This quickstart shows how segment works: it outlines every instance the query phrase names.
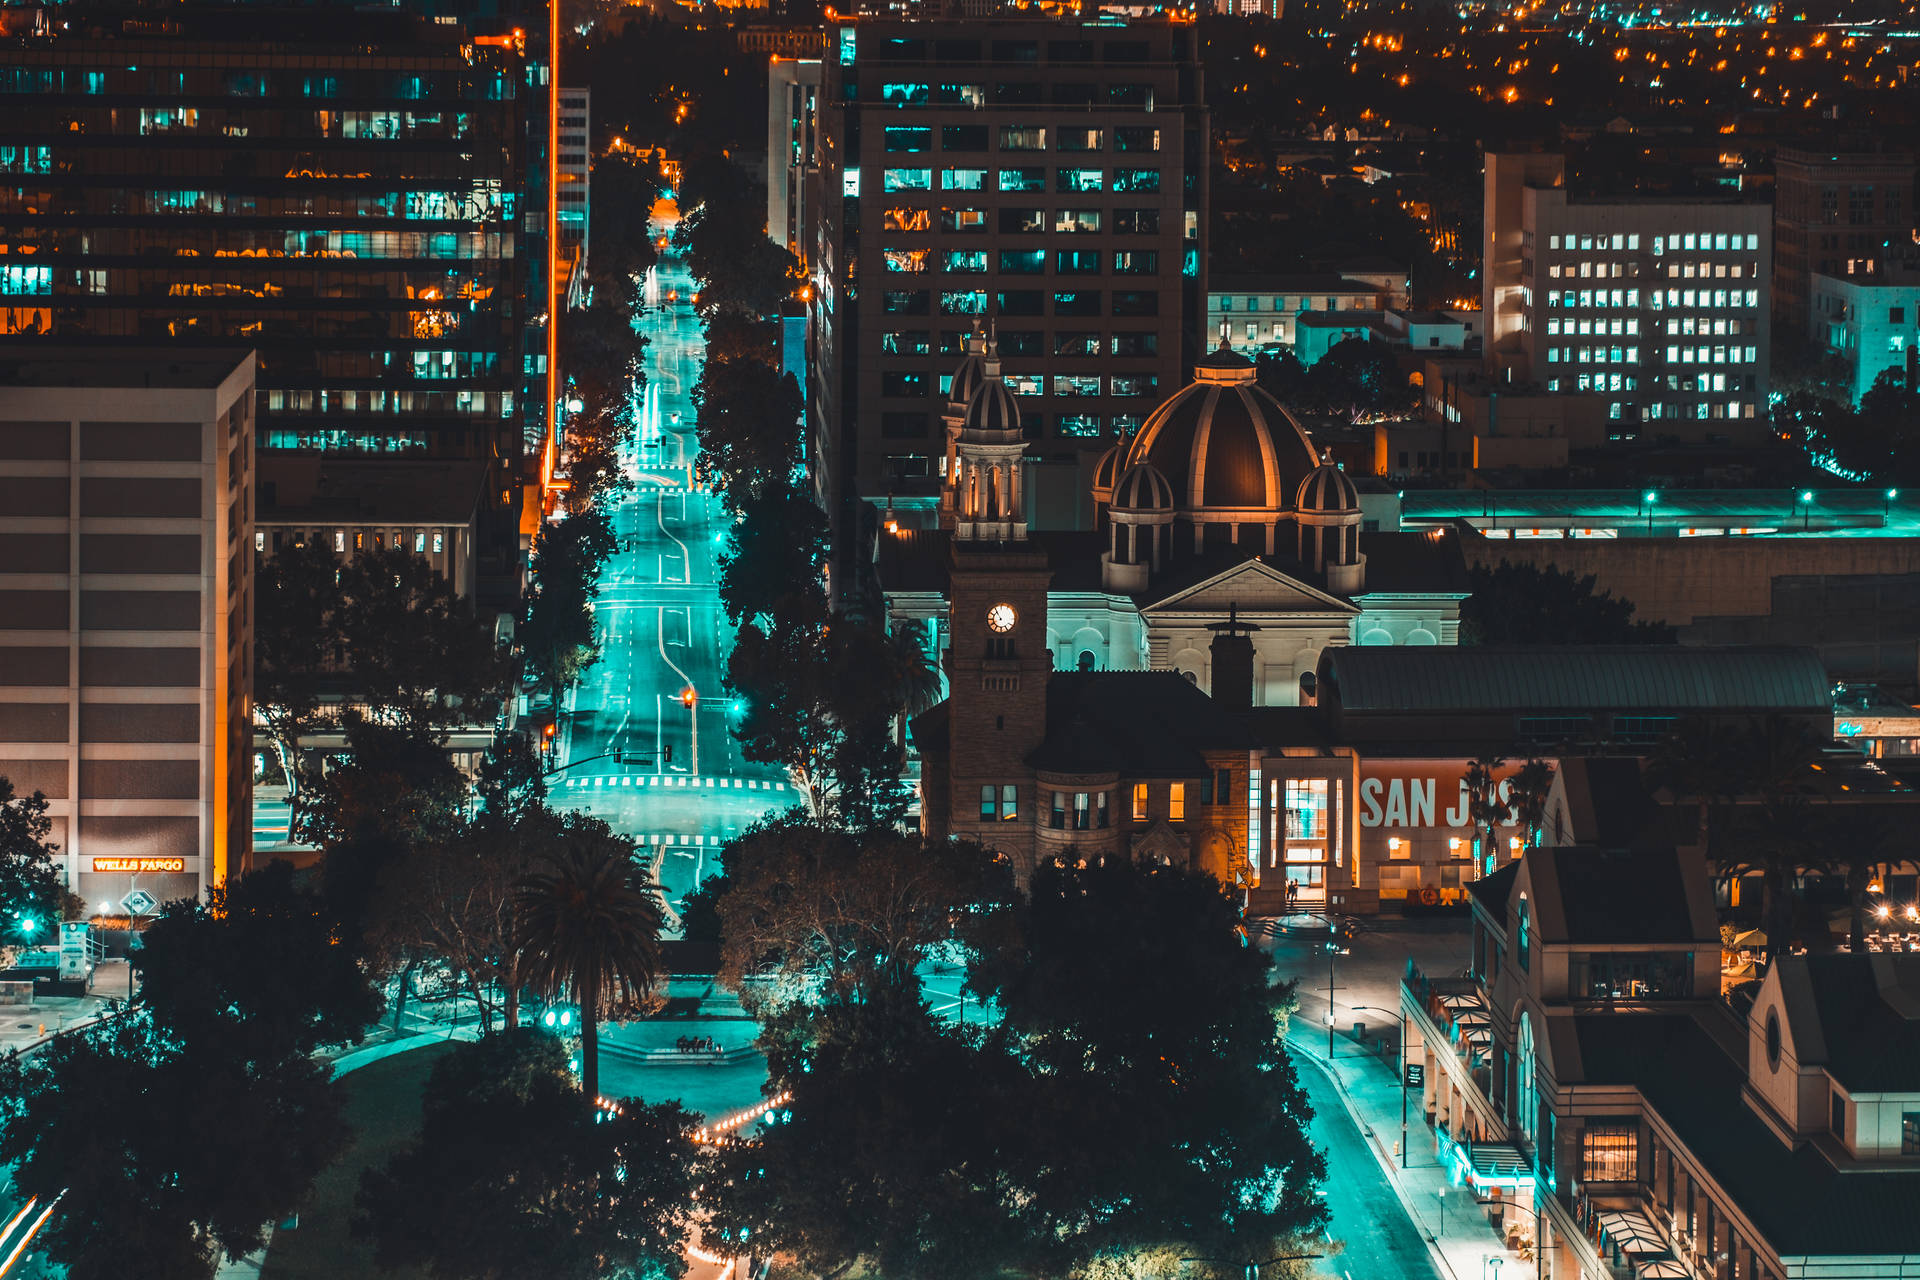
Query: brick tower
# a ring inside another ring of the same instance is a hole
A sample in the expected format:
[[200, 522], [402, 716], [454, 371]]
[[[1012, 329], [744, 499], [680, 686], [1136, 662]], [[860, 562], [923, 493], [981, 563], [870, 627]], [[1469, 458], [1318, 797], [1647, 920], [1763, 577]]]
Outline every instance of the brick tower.
[[1025, 760], [1045, 736], [1047, 684], [1053, 663], [1048, 641], [1047, 596], [1051, 575], [1045, 553], [1028, 542], [1023, 505], [1024, 439], [1014, 398], [1002, 379], [996, 344], [988, 343], [980, 384], [971, 395], [956, 442], [955, 511], [949, 596], [948, 710], [950, 811], [957, 832], [979, 815], [981, 841], [1009, 855], [1023, 881], [1033, 866], [1035, 804]]

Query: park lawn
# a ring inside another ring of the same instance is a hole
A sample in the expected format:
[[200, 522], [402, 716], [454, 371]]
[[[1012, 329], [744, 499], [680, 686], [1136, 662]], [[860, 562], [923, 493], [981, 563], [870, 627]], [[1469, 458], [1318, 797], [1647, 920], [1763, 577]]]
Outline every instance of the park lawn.
[[385, 1163], [396, 1149], [414, 1137], [420, 1125], [422, 1093], [432, 1067], [446, 1051], [448, 1043], [441, 1041], [376, 1061], [341, 1078], [347, 1092], [346, 1115], [355, 1137], [341, 1160], [320, 1175], [307, 1201], [300, 1210], [298, 1228], [275, 1230], [261, 1274], [264, 1280], [336, 1280], [340, 1277], [391, 1277], [395, 1280], [421, 1280], [425, 1273], [407, 1269], [382, 1273], [375, 1264], [369, 1243], [353, 1238], [350, 1227], [361, 1172]]

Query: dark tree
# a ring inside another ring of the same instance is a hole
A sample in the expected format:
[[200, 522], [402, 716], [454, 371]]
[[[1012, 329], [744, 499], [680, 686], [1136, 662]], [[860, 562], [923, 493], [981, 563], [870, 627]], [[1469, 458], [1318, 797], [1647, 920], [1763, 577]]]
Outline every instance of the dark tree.
[[657, 893], [639, 862], [632, 839], [616, 835], [599, 819], [568, 814], [550, 856], [515, 885], [512, 900], [516, 944], [523, 950], [521, 973], [528, 986], [551, 998], [569, 998], [579, 1006], [581, 1018], [583, 1092], [590, 1099], [598, 1097], [598, 1028], [602, 1015], [611, 1008], [649, 997], [659, 975], [660, 937], [665, 915]]
[[[0, 941], [57, 942], [57, 924], [64, 918], [68, 894], [55, 847], [49, 840], [52, 828], [45, 797], [39, 792], [17, 797], [11, 780], [0, 776], [0, 932]], [[26, 920], [34, 921], [31, 930], [21, 927]]]
[[1633, 621], [1634, 604], [1595, 589], [1594, 575], [1576, 576], [1549, 565], [1545, 569], [1529, 564], [1513, 564], [1503, 559], [1498, 567], [1474, 566], [1468, 571], [1472, 595], [1461, 606], [1460, 641], [1468, 645], [1673, 644], [1675, 629], [1663, 623]]
[[534, 550], [519, 639], [530, 678], [557, 704], [561, 695], [598, 657], [592, 601], [600, 568], [617, 547], [609, 519], [603, 509], [595, 504], [544, 527]]
[[421, 734], [465, 721], [490, 721], [511, 675], [490, 627], [423, 557], [401, 549], [368, 549], [343, 558], [316, 542], [285, 547], [262, 565], [257, 582], [258, 704], [286, 774], [296, 809], [313, 768], [299, 745], [318, 731], [339, 725], [342, 705], [358, 705], [366, 718]]
[[793, 487], [801, 458], [801, 398], [794, 378], [756, 358], [709, 357], [692, 392], [700, 423], [700, 464], [712, 474], [717, 490], [735, 511], [745, 511], [752, 499], [767, 489]]
[[814, 603], [790, 597], [770, 620], [741, 626], [728, 664], [727, 685], [746, 705], [733, 731], [747, 759], [784, 766], [815, 821], [833, 817], [844, 826], [865, 827], [895, 821], [903, 813], [907, 796], [900, 780], [901, 754], [892, 727], [903, 704], [903, 690], [888, 637], [876, 623], [826, 611]]
[[140, 1001], [167, 1035], [192, 1053], [228, 1055], [251, 1069], [309, 1054], [322, 1045], [358, 1041], [366, 1025], [379, 1017], [381, 999], [370, 985], [353, 949], [338, 943], [339, 924], [322, 898], [293, 887], [293, 869], [284, 862], [275, 862], [210, 891], [206, 904], [188, 898], [167, 903], [146, 931], [136, 961], [141, 978]]
[[782, 601], [797, 594], [816, 600], [824, 600], [823, 568], [827, 531], [826, 520], [807, 485], [790, 481], [767, 484], [757, 493], [747, 496], [729, 541], [720, 554], [718, 594], [729, 621], [737, 626], [744, 620], [759, 620], [773, 616]]
[[255, 707], [265, 724], [284, 773], [291, 798], [297, 799], [304, 778], [299, 744], [329, 722], [327, 698], [334, 674], [346, 663], [345, 641], [333, 624], [340, 592], [339, 558], [316, 541], [284, 547], [260, 565], [255, 577]]
[[987, 1280], [1016, 1275], [1059, 1275], [1041, 1267], [1061, 1259], [1061, 1249], [1031, 1232], [1025, 1204], [1030, 1166], [1036, 1155], [1026, 1124], [1036, 1108], [1036, 1089], [1043, 1089], [1012, 1056], [934, 1023], [917, 1001], [839, 1005], [788, 1026], [791, 1050], [774, 1054], [779, 1083], [793, 1095], [781, 1110], [785, 1121], [719, 1150], [702, 1199], [710, 1209], [709, 1237], [735, 1249], [791, 1253], [805, 1275], [836, 1276], [852, 1273]]
[[1345, 413], [1357, 419], [1366, 415], [1405, 413], [1414, 407], [1418, 400], [1390, 347], [1364, 338], [1348, 338], [1332, 346], [1307, 372], [1316, 399], [1331, 411]]
[[720, 976], [759, 1009], [777, 1010], [792, 1004], [868, 1003], [887, 992], [910, 1000], [919, 990], [915, 971], [934, 947], [951, 937], [953, 919], [962, 909], [983, 913], [1011, 890], [1007, 865], [973, 841], [930, 842], [886, 828], [852, 832], [788, 818], [766, 823], [728, 845], [726, 894], [718, 900], [722, 944]]
[[372, 1238], [381, 1267], [419, 1267], [438, 1280], [490, 1280], [536, 1276], [564, 1280], [682, 1276], [702, 1149], [691, 1141], [695, 1119], [676, 1104], [648, 1105], [625, 1100], [608, 1115], [573, 1087], [559, 1042], [525, 1027], [459, 1046], [436, 1066], [425, 1095], [423, 1128], [417, 1141], [362, 1179], [355, 1233]]
[[1326, 1171], [1305, 1130], [1311, 1111], [1281, 1042], [1279, 1016], [1291, 999], [1291, 985], [1271, 985], [1268, 957], [1240, 939], [1238, 910], [1208, 874], [1126, 862], [1038, 869], [1008, 946], [983, 945], [969, 983], [999, 1001], [1015, 1051], [1055, 1092], [1050, 1106], [1029, 1121], [1042, 1131], [1041, 1150], [1070, 1153], [1044, 1161], [1033, 1174], [1042, 1236], [1074, 1241], [1087, 1253], [1184, 1240], [1209, 1255], [1257, 1241], [1316, 1233], [1327, 1219], [1316, 1190]]
[[481, 822], [514, 822], [527, 813], [544, 809], [547, 793], [545, 763], [539, 751], [524, 733], [503, 733], [498, 735], [483, 757], [477, 771], [474, 787]]
[[303, 838], [329, 849], [345, 841], [380, 834], [402, 842], [439, 837], [460, 822], [467, 799], [468, 781], [452, 760], [444, 733], [421, 727], [378, 723], [350, 713], [344, 725], [344, 749], [329, 760], [294, 806], [294, 830]]
[[62, 1036], [33, 1057], [0, 1060], [0, 1161], [12, 1166], [15, 1191], [54, 1208], [40, 1242], [73, 1280], [201, 1280], [212, 1275], [221, 1256], [235, 1260], [264, 1246], [268, 1227], [303, 1202], [316, 1176], [340, 1155], [349, 1140], [340, 1094], [325, 1065], [300, 1054], [252, 1065], [217, 1042], [180, 1046], [171, 1032], [153, 1023], [154, 1010], [142, 1010]]
[[772, 316], [793, 293], [800, 268], [792, 254], [766, 236], [764, 201], [756, 197], [756, 187], [745, 171], [725, 157], [690, 157], [684, 166], [681, 207], [685, 216], [676, 235], [693, 275], [701, 281], [700, 306], [703, 312], [732, 311], [755, 317]]
[[458, 597], [449, 581], [421, 555], [398, 548], [357, 552], [341, 569], [342, 596], [331, 624], [346, 638], [352, 692], [370, 704], [372, 718], [417, 731], [466, 722], [490, 723], [511, 676], [491, 627], [474, 616], [471, 602]]

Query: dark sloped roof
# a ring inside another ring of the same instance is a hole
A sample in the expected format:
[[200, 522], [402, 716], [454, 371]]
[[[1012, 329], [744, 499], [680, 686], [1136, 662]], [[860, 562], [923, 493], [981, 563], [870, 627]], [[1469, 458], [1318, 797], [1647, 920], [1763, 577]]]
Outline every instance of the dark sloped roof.
[[1047, 697], [1047, 736], [1026, 761], [1038, 770], [1063, 773], [1120, 773], [1127, 776], [1200, 777], [1208, 769], [1198, 748], [1228, 744], [1235, 732], [1231, 716], [1223, 716], [1213, 700], [1175, 671], [1134, 671], [1130, 672], [1056, 672], [1049, 678]]
[[1491, 874], [1469, 882], [1466, 889], [1481, 906], [1504, 930], [1507, 926], [1507, 909], [1513, 885], [1517, 879], [1521, 863], [1514, 860]]
[[1882, 984], [1891, 985], [1894, 998], [1920, 1004], [1920, 956], [1888, 954], [1860, 955], [1829, 954], [1800, 957], [1808, 973], [1827, 1054], [1825, 1066], [1842, 1085], [1852, 1092], [1912, 1092], [1920, 1089], [1920, 1008], [1911, 1008], [1913, 1017], [1889, 1004]]
[[1695, 710], [1753, 710], [1828, 713], [1831, 705], [1827, 676], [1816, 651], [1810, 648], [1654, 646], [1470, 647], [1382, 647], [1331, 648], [1324, 659], [1341, 707], [1349, 711], [1485, 711], [1493, 709], [1690, 711]]
[[1602, 848], [1621, 849], [1643, 844], [1668, 845], [1676, 843], [1665, 813], [1644, 786], [1639, 759], [1625, 756], [1575, 757], [1561, 761], [1564, 788], [1573, 829], [1582, 840]]
[[1585, 1082], [1634, 1084], [1783, 1256], [1920, 1254], [1920, 1170], [1841, 1173], [1809, 1144], [1795, 1150], [1780, 1141], [1743, 1100], [1745, 1066], [1730, 1059], [1692, 1019], [1680, 1016], [1594, 1015], [1574, 1018]]
[[[1696, 937], [1678, 857], [1673, 849], [1609, 850], [1580, 847], [1559, 847], [1532, 850], [1525, 856], [1549, 864], [1557, 883], [1566, 936], [1544, 940], [1577, 944], [1648, 943], [1685, 944]], [[1538, 877], [1541, 869], [1537, 864], [1533, 874]]]

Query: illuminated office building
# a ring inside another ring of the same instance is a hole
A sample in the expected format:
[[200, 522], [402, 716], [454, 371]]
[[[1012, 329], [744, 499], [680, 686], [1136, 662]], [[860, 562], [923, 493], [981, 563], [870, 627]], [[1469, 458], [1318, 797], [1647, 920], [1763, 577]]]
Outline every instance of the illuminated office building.
[[536, 481], [544, 442], [548, 338], [540, 296], [548, 276], [547, 73], [506, 18], [488, 35], [451, 22], [323, 8], [294, 12], [237, 7], [73, 23], [49, 35], [12, 37], [0, 58], [0, 330], [10, 344], [37, 339], [102, 353], [133, 347], [249, 347], [259, 352], [257, 441], [267, 463], [281, 453], [484, 460], [492, 464], [487, 503], [509, 543], [524, 486]]
[[807, 206], [812, 305], [809, 464], [844, 545], [860, 501], [893, 501], [900, 522], [931, 526], [946, 446], [942, 410], [966, 333], [991, 326], [1028, 441], [1027, 515], [1035, 528], [1091, 528], [1090, 479], [1094, 462], [1179, 386], [1202, 352], [1208, 133], [1197, 30], [1185, 17], [1066, 19], [1015, 16], [975, 20], [847, 19], [831, 28], [818, 101], [819, 160]]

